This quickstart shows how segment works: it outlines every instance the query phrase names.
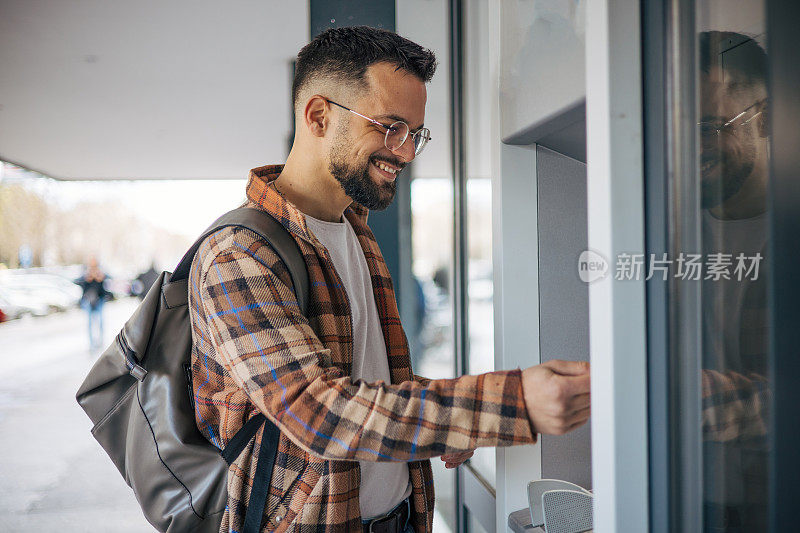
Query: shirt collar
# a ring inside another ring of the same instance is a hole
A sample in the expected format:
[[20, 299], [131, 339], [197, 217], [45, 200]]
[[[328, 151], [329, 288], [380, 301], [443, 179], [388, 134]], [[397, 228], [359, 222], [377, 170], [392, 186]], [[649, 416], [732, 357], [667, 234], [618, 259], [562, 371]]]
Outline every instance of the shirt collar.
[[[304, 214], [277, 189], [274, 182], [283, 170], [284, 165], [268, 165], [251, 169], [246, 189], [247, 198], [269, 213], [280, 222], [289, 230], [311, 241]], [[354, 218], [365, 225], [370, 210], [353, 201], [343, 214], [353, 223]]]

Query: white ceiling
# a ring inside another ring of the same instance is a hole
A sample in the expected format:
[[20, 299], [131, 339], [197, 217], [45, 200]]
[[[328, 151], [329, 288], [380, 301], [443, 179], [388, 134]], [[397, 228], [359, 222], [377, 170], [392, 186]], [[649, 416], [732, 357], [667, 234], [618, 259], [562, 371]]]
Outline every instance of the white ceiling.
[[58, 179], [148, 179], [241, 178], [254, 166], [284, 160], [290, 127], [291, 60], [308, 40], [308, 2], [304, 0], [126, 0], [0, 0], [0, 158]]

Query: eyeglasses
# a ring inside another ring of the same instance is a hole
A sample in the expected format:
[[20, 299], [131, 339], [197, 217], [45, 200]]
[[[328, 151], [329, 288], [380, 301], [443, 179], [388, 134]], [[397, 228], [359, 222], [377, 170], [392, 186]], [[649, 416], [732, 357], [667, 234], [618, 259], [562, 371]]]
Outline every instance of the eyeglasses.
[[715, 122], [703, 121], [697, 123], [701, 130], [702, 137], [718, 136], [724, 131], [734, 136], [736, 128], [747, 124], [760, 115], [764, 111], [759, 107], [767, 101], [763, 99], [749, 106], [726, 122], [719, 121]]
[[347, 107], [328, 99], [327, 101], [356, 115], [367, 120], [375, 125], [385, 129], [385, 136], [384, 143], [387, 149], [391, 151], [395, 151], [401, 148], [410, 134], [414, 145], [414, 157], [418, 156], [431, 138], [429, 129], [423, 127], [412, 133], [407, 123], [403, 121], [397, 121], [389, 125], [384, 124], [376, 120], [359, 113]]

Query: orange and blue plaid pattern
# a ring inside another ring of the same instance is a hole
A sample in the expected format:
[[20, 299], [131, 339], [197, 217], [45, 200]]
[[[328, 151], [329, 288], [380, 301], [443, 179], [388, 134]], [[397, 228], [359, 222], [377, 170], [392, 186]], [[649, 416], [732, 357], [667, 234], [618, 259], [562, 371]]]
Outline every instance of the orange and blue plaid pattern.
[[766, 378], [757, 374], [743, 375], [734, 371], [722, 372], [704, 368], [701, 373], [702, 385], [702, 423], [703, 437], [705, 441], [727, 442], [739, 439], [766, 436], [768, 431], [769, 407], [771, 403], [771, 392]]
[[[388, 356], [392, 383], [352, 381], [353, 332], [347, 295], [326, 250], [308, 230], [303, 214], [282, 196], [271, 182], [280, 174], [281, 165], [252, 169], [247, 187], [247, 206], [260, 208], [272, 214], [294, 236], [308, 267], [310, 286], [308, 317], [300, 312], [288, 270], [268, 243], [246, 228], [225, 228], [206, 238], [195, 258], [190, 273], [190, 316], [193, 334], [192, 363], [197, 424], [206, 438], [223, 448], [249, 418], [261, 411], [281, 429], [281, 439], [262, 521], [263, 531], [362, 531], [359, 507], [360, 461], [407, 461], [412, 485], [412, 524], [416, 532], [432, 530], [434, 495], [430, 458], [482, 447], [527, 444], [535, 441], [522, 395], [521, 375], [519, 369], [443, 380], [428, 380], [412, 375], [407, 341], [401, 325], [391, 278], [374, 236], [366, 224], [367, 210], [354, 203], [345, 212], [361, 244], [368, 265]], [[254, 475], [261, 438], [260, 431], [228, 471], [228, 505], [223, 518], [222, 531], [241, 531]]]

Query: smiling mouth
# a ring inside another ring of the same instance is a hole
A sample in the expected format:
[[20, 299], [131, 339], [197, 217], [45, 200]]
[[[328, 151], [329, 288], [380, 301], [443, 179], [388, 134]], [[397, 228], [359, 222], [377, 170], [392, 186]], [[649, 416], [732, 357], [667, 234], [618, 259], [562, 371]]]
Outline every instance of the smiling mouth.
[[394, 168], [382, 162], [378, 161], [373, 161], [371, 162], [387, 179], [394, 179], [401, 169]]

